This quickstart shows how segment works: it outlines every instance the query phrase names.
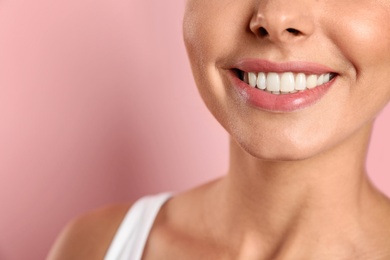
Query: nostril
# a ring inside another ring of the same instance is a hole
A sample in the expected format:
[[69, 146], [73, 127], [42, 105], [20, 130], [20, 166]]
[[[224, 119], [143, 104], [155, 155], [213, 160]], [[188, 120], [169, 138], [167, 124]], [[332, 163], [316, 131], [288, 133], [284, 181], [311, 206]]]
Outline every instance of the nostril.
[[261, 35], [263, 37], [268, 35], [268, 34], [267, 30], [263, 27], [260, 27], [259, 30], [260, 37]]
[[296, 35], [296, 36], [301, 34], [301, 32], [300, 31], [293, 28], [290, 28], [286, 29], [286, 31], [294, 35]]

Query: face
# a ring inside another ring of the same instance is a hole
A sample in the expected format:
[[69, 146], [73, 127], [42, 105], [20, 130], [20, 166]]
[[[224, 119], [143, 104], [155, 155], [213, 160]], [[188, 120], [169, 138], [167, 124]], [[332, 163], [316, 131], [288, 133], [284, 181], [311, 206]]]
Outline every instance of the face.
[[248, 152], [258, 158], [292, 160], [308, 158], [340, 144], [363, 127], [372, 123], [376, 116], [389, 100], [390, 96], [390, 0], [296, 0], [292, 2], [285, 0], [188, 0], [184, 21], [184, 38], [196, 83], [203, 99], [210, 111], [236, 141]]

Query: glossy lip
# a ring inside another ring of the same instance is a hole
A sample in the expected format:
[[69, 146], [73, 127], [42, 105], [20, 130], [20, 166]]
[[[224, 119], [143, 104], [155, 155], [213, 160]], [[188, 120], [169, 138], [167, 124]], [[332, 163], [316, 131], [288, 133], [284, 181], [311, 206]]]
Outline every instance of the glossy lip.
[[238, 62], [234, 66], [234, 68], [246, 72], [274, 72], [278, 73], [289, 72], [299, 73], [300, 72], [308, 74], [314, 74], [318, 75], [328, 73], [334, 73], [332, 69], [326, 66], [320, 64], [309, 62], [294, 62], [276, 63], [269, 61], [265, 60], [251, 59], [246, 59]]
[[[307, 62], [298, 62], [276, 63], [268, 61], [251, 59], [247, 59], [237, 63], [233, 69], [229, 70], [229, 78], [240, 96], [246, 102], [258, 108], [266, 111], [284, 113], [297, 111], [311, 106], [318, 102], [329, 90], [337, 78], [337, 74], [327, 67], [319, 64]], [[275, 72], [279, 73], [288, 72], [312, 74], [319, 75], [327, 73], [334, 73], [336, 76], [329, 82], [311, 89], [306, 90], [291, 94], [284, 94], [276, 95], [250, 86], [239, 78], [235, 70], [238, 69], [245, 72]]]

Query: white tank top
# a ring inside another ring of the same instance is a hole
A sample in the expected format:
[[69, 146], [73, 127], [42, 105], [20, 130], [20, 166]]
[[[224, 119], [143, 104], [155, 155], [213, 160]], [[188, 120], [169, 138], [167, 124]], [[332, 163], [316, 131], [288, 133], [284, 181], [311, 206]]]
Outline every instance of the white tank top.
[[172, 195], [171, 193], [163, 193], [161, 194], [144, 197], [138, 200], [130, 209], [127, 213], [117, 231], [104, 259], [105, 260], [141, 260], [146, 242], [156, 217], [161, 207]]

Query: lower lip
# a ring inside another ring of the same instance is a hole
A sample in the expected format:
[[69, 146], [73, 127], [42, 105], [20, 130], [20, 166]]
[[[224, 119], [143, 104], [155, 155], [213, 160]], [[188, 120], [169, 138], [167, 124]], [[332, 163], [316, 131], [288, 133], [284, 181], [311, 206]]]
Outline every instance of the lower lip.
[[238, 78], [234, 71], [230, 71], [230, 78], [235, 88], [238, 92], [241, 97], [248, 103], [260, 109], [273, 112], [292, 112], [304, 109], [309, 107], [313, 105], [319, 101], [328, 91], [337, 77], [334, 78], [329, 82], [311, 89], [308, 89], [300, 92], [289, 94], [273, 94], [250, 86]]

